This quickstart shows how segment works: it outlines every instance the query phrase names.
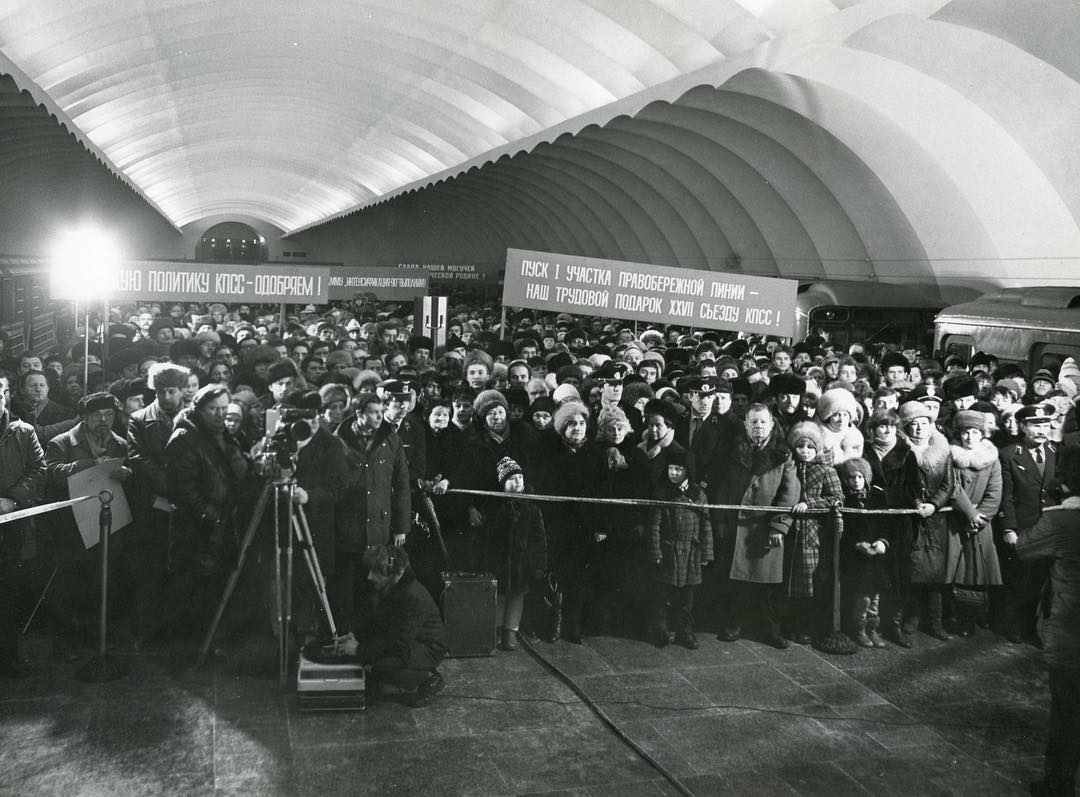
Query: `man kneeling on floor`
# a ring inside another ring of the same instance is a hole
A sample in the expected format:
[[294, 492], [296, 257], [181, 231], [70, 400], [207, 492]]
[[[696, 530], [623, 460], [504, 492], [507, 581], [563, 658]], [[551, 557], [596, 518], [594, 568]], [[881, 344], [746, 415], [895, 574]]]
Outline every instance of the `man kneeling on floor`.
[[408, 706], [419, 707], [429, 704], [445, 684], [437, 668], [447, 651], [444, 626], [437, 606], [427, 590], [415, 579], [405, 548], [385, 545], [371, 545], [363, 554], [363, 564], [368, 573], [365, 587], [358, 599], [357, 617], [352, 629], [356, 641], [347, 643], [346, 652], [352, 654], [351, 645], [356, 644], [355, 654], [369, 674], [369, 692], [375, 693], [383, 683], [395, 686], [405, 693]]

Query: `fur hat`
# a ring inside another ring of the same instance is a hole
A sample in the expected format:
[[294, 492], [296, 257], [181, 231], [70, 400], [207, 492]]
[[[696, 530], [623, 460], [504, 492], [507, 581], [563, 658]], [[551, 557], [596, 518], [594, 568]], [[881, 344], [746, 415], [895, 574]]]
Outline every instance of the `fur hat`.
[[463, 371], [467, 370], [469, 366], [478, 363], [483, 364], [486, 368], [489, 375], [493, 374], [493, 360], [491, 356], [481, 349], [471, 349], [466, 355], [463, 365]]
[[561, 436], [566, 428], [574, 417], [580, 415], [588, 419], [589, 413], [585, 405], [579, 401], [568, 401], [557, 409], [553, 418], [553, 426], [556, 432]]
[[1076, 360], [1072, 357], [1068, 357], [1063, 361], [1058, 374], [1058, 379], [1059, 383], [1069, 379], [1078, 387], [1080, 387], [1080, 367], [1078, 367]]
[[813, 443], [816, 451], [821, 452], [824, 448], [824, 444], [821, 429], [817, 423], [810, 421], [802, 421], [793, 425], [789, 431], [787, 437], [787, 442], [793, 450], [801, 440], [808, 439]]
[[843, 484], [849, 476], [855, 473], [859, 473], [863, 476], [866, 487], [869, 488], [872, 484], [873, 478], [872, 469], [869, 463], [863, 458], [856, 457], [852, 459], [848, 459], [836, 466], [837, 471]]
[[952, 420], [952, 427], [957, 432], [970, 428], [975, 428], [985, 433], [987, 421], [984, 413], [970, 410], [962, 410], [955, 413]]
[[508, 404], [503, 394], [496, 390], [488, 389], [480, 392], [475, 399], [473, 403], [475, 417], [482, 421], [493, 407], [500, 406], [508, 412]]
[[516, 461], [509, 457], [503, 457], [496, 463], [497, 479], [500, 485], [504, 485], [509, 478], [517, 474], [523, 474], [523, 471]]
[[648, 401], [644, 409], [644, 414], [646, 418], [651, 415], [659, 415], [664, 418], [669, 427], [674, 427], [678, 420], [679, 416], [679, 412], [674, 404], [661, 398], [656, 398]]
[[965, 373], [945, 380], [942, 386], [947, 398], [952, 399], [957, 399], [971, 396], [975, 396], [978, 391], [978, 382], [974, 377]]
[[600, 412], [597, 419], [597, 429], [598, 433], [604, 431], [609, 425], [617, 423], [623, 424], [629, 426], [629, 421], [624, 411], [620, 408], [616, 406], [611, 408], [603, 408]]
[[78, 402], [78, 415], [84, 416], [92, 412], [104, 410], [111, 410], [115, 412], [120, 410], [119, 402], [111, 393], [103, 392], [96, 392], [82, 397]]
[[564, 382], [556, 387], [552, 394], [552, 398], [557, 405], [561, 404], [566, 401], [571, 401], [580, 402], [580, 395], [577, 389], [572, 385]]
[[777, 374], [770, 380], [769, 387], [770, 392], [773, 396], [786, 395], [803, 395], [806, 391], [806, 381], [798, 376], [790, 373]]
[[889, 367], [902, 366], [906, 372], [910, 367], [910, 363], [902, 353], [890, 350], [884, 353], [880, 361], [879, 369], [883, 372], [887, 371]]
[[629, 381], [624, 384], [622, 399], [627, 405], [632, 406], [642, 398], [650, 399], [654, 398], [654, 391], [645, 381]]
[[321, 407], [325, 408], [338, 400], [348, 406], [349, 400], [349, 395], [346, 389], [342, 385], [334, 383], [326, 383], [320, 387], [318, 392], [321, 399]]
[[272, 384], [282, 379], [290, 377], [294, 378], [298, 377], [298, 372], [295, 363], [289, 359], [282, 359], [270, 365], [267, 371], [267, 383]]
[[902, 426], [905, 426], [913, 420], [917, 418], [926, 418], [932, 420], [933, 414], [929, 407], [920, 400], [910, 400], [901, 405], [898, 411], [898, 415]]
[[844, 388], [832, 388], [824, 392], [819, 398], [815, 417], [824, 422], [838, 411], [847, 411], [853, 424], [857, 423], [860, 416], [858, 405], [852, 392]]
[[150, 388], [155, 390], [160, 389], [173, 388], [182, 389], [187, 386], [191, 371], [185, 367], [169, 362], [152, 364], [148, 372], [148, 381]]
[[526, 417], [530, 419], [535, 412], [546, 412], [550, 415], [554, 414], [556, 410], [556, 405], [552, 398], [548, 396], [541, 396], [534, 400], [529, 406], [526, 411]]

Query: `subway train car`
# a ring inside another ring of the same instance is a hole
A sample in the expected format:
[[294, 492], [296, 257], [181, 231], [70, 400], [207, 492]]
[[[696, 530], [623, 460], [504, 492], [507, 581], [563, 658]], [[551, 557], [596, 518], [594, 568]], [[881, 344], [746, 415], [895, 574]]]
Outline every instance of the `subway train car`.
[[44, 354], [56, 350], [66, 320], [71, 317], [70, 304], [63, 302], [55, 302], [50, 299], [48, 274], [41, 258], [0, 256], [0, 333], [4, 337], [4, 355], [13, 356], [27, 349]]
[[955, 352], [967, 357], [977, 351], [983, 351], [995, 355], [999, 361], [1020, 364], [1030, 373], [1041, 368], [1059, 365], [1067, 357], [1080, 358], [1080, 287], [1010, 288], [987, 294], [972, 301], [947, 307], [938, 314], [936, 321], [936, 349], [943, 357]]

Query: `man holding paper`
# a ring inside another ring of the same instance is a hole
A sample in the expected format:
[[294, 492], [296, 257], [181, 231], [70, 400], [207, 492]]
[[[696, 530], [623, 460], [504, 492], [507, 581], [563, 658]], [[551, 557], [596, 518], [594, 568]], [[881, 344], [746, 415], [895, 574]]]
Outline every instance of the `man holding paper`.
[[[130, 477], [130, 470], [121, 463], [127, 458], [127, 442], [112, 431], [116, 416], [120, 409], [117, 399], [109, 393], [99, 392], [82, 397], [78, 405], [80, 423], [70, 430], [58, 435], [48, 442], [45, 457], [48, 470], [50, 500], [64, 500], [69, 498], [68, 479], [76, 474], [106, 463], [116, 461], [107, 476], [122, 483]], [[97, 555], [87, 552], [88, 544], [78, 532], [70, 511], [50, 515], [54, 531], [54, 553], [61, 570], [47, 605], [65, 633], [78, 636], [84, 631], [88, 634], [93, 631], [93, 615], [98, 603], [96, 597], [100, 587]], [[85, 635], [83, 640], [71, 640], [90, 642], [91, 638]]]

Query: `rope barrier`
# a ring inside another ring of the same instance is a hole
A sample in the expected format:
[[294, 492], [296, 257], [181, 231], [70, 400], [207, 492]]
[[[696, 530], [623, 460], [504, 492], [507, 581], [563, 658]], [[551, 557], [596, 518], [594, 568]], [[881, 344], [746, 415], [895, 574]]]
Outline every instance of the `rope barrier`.
[[[603, 505], [649, 507], [686, 506], [679, 502], [650, 499], [632, 499], [571, 496], [552, 496], [523, 493], [509, 493], [490, 491], [452, 488], [447, 490], [445, 494], [468, 495], [498, 498], [560, 503], [565, 502], [588, 503]], [[739, 510], [785, 514], [792, 514], [793, 507], [787, 507], [701, 503], [694, 506], [702, 509]], [[917, 509], [867, 509], [840, 507], [840, 511], [845, 514], [874, 515], [918, 515]], [[829, 507], [820, 509], [808, 509], [797, 516], [801, 517], [815, 515], [825, 516], [833, 512]], [[952, 511], [950, 506], [936, 509], [936, 513]]]
[[89, 500], [99, 498], [95, 495], [89, 495], [67, 500], [53, 502], [8, 513], [0, 516], [0, 525], [72, 506]]

